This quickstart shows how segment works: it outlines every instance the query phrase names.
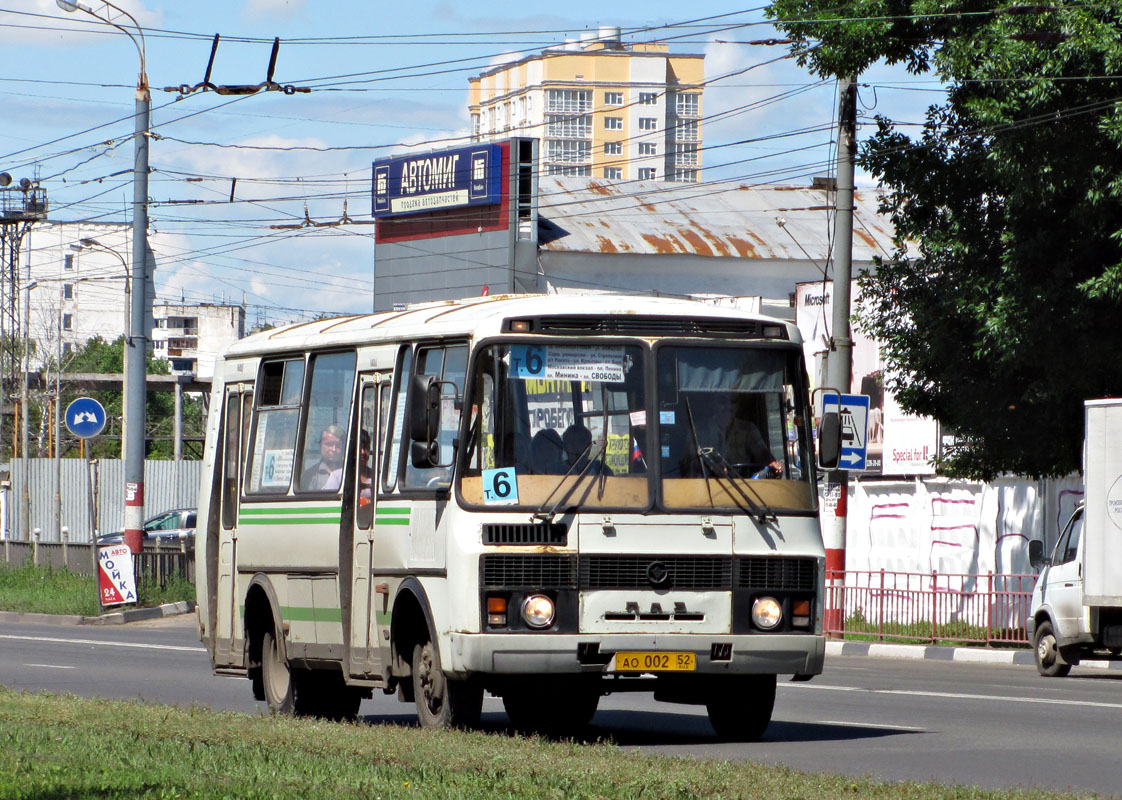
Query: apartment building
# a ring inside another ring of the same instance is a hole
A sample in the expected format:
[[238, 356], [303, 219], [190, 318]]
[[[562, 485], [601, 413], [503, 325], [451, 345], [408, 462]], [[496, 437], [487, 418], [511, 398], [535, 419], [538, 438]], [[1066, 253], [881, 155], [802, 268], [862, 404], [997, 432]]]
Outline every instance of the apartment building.
[[172, 374], [189, 375], [202, 380], [210, 380], [213, 376], [215, 360], [219, 352], [245, 335], [245, 306], [230, 304], [190, 304], [161, 302], [154, 307], [155, 326], [152, 332], [153, 356], [168, 360]]
[[469, 103], [473, 140], [484, 141], [515, 136], [538, 137], [543, 175], [591, 176], [610, 181], [699, 181], [702, 167], [702, 95], [704, 84], [704, 56], [700, 54], [671, 54], [666, 44], [650, 43], [623, 44], [618, 27], [601, 27], [598, 33], [588, 32], [578, 40], [492, 68], [469, 80]]

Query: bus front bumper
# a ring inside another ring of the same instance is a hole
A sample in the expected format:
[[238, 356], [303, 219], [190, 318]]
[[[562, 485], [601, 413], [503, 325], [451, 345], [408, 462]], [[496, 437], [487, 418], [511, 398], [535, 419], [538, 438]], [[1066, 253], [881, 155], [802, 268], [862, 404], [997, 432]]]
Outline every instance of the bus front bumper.
[[497, 674], [565, 674], [612, 673], [612, 657], [619, 651], [653, 653], [694, 653], [694, 674], [706, 675], [755, 674], [786, 674], [815, 675], [821, 673], [825, 654], [825, 639], [822, 635], [800, 634], [734, 636], [700, 635], [677, 635], [655, 636], [640, 634], [588, 635], [476, 634], [452, 633], [443, 666], [445, 671], [461, 677], [474, 673]]

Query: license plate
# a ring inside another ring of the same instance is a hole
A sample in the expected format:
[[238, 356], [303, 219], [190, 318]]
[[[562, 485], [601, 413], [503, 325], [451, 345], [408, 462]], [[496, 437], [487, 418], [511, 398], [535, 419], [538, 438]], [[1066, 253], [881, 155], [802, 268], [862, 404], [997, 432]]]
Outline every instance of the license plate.
[[681, 671], [694, 671], [696, 666], [695, 654], [690, 652], [622, 651], [615, 654], [612, 671], [621, 672], [658, 672]]

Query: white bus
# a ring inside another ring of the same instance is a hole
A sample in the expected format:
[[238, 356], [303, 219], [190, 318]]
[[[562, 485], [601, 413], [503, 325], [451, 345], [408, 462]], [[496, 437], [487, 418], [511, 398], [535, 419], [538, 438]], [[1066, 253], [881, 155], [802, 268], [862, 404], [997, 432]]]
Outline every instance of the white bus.
[[647, 690], [658, 700], [705, 705], [717, 734], [732, 739], [759, 738], [771, 719], [777, 674], [807, 680], [823, 666], [824, 551], [818, 519], [807, 382], [798, 330], [791, 323], [684, 300], [616, 295], [494, 296], [418, 305], [398, 311], [309, 322], [253, 335], [232, 345], [216, 365], [199, 502], [197, 585], [199, 630], [217, 673], [248, 676], [256, 697], [278, 712], [346, 718], [376, 689], [414, 703], [425, 727], [470, 726], [478, 721], [485, 691], [501, 697], [512, 724], [520, 730], [573, 733], [589, 722], [603, 694]]

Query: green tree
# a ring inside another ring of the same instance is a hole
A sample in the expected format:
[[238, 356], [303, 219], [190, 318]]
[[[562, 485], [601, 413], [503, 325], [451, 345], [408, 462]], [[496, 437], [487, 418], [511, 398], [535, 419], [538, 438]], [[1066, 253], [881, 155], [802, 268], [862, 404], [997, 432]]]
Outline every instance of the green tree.
[[947, 87], [946, 102], [930, 107], [921, 134], [909, 138], [884, 117], [860, 148], [859, 164], [880, 180], [898, 237], [918, 245], [918, 257], [908, 258], [902, 249], [861, 280], [866, 302], [856, 317], [859, 327], [882, 341], [892, 388], [906, 410], [933, 416], [963, 436], [965, 442], [940, 465], [946, 473], [986, 479], [1003, 470], [1036, 476], [1065, 474], [1080, 468], [1083, 399], [1122, 393], [1122, 254], [1122, 1], [1060, 6], [1011, 6], [990, 2], [933, 2], [929, 0], [876, 0], [838, 4], [824, 0], [775, 0], [768, 13], [792, 40], [797, 60], [823, 76], [858, 75], [876, 60], [902, 65], [911, 73], [937, 76]]

